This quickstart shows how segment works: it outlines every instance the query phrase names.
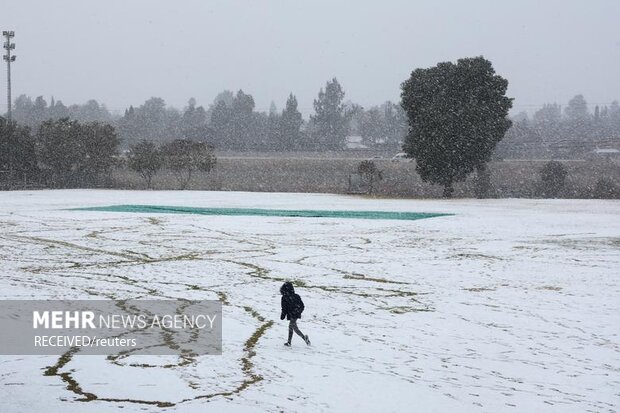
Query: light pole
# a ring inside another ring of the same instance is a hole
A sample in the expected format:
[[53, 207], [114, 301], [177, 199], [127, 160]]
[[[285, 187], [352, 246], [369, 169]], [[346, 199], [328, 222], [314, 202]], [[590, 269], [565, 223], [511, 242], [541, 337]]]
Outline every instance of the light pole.
[[6, 49], [6, 54], [2, 56], [7, 63], [7, 105], [8, 103], [7, 119], [10, 123], [12, 114], [11, 85], [11, 62], [15, 62], [16, 56], [11, 54], [11, 50], [15, 49], [15, 44], [11, 42], [11, 38], [15, 36], [14, 31], [3, 31], [2, 34], [6, 39], [3, 47]]

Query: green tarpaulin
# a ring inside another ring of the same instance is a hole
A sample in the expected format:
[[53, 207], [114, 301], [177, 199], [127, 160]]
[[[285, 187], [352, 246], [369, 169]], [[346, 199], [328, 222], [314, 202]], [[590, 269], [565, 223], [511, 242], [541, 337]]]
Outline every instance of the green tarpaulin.
[[110, 206], [77, 208], [74, 210], [91, 211], [124, 212], [143, 213], [166, 213], [233, 216], [266, 216], [289, 217], [306, 217], [339, 218], [376, 219], [409, 220], [414, 220], [442, 216], [451, 215], [452, 214], [409, 212], [371, 211], [315, 210], [292, 210], [270, 209], [238, 208], [213, 208], [191, 207], [167, 206], [139, 205], [114, 205]]

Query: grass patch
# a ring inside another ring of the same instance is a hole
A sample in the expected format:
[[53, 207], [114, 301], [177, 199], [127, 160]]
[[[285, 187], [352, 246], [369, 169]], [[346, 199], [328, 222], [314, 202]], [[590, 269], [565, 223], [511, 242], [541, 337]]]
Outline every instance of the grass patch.
[[542, 286], [537, 289], [543, 290], [556, 291], [561, 291], [562, 289], [561, 287], [555, 286]]
[[427, 308], [418, 308], [407, 306], [396, 306], [394, 307], [384, 307], [381, 309], [387, 310], [392, 313], [397, 314], [404, 314], [414, 312], [429, 312], [433, 311]]
[[351, 274], [347, 274], [342, 277], [345, 279], [351, 279], [355, 280], [368, 281], [381, 283], [400, 284], [408, 284], [410, 283], [398, 281], [394, 281], [383, 278], [379, 278], [369, 277], [362, 274], [359, 274], [353, 273]]
[[469, 288], [463, 288], [463, 290], [473, 292], [478, 292], [491, 291], [495, 291], [495, 289], [494, 288], [482, 287], [473, 287]]

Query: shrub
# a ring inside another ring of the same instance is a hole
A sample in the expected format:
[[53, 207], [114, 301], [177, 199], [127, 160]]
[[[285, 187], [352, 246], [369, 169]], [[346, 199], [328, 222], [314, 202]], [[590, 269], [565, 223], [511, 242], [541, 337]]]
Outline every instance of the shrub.
[[540, 192], [543, 197], [556, 198], [563, 192], [566, 184], [567, 171], [564, 165], [557, 161], [550, 161], [544, 165], [540, 172]]
[[377, 180], [382, 180], [383, 176], [382, 171], [378, 170], [374, 162], [370, 160], [364, 160], [358, 165], [357, 172], [367, 181], [368, 187], [368, 194], [372, 194], [374, 189], [374, 182]]
[[37, 158], [51, 185], [55, 187], [81, 187], [95, 185], [100, 185], [104, 183], [114, 165], [120, 141], [115, 130], [111, 125], [95, 122], [83, 123], [67, 118], [63, 118], [55, 120], [51, 119], [42, 123], [37, 134]]
[[613, 199], [620, 198], [620, 191], [614, 180], [607, 178], [603, 177], [598, 179], [592, 192], [592, 197], [599, 199]]

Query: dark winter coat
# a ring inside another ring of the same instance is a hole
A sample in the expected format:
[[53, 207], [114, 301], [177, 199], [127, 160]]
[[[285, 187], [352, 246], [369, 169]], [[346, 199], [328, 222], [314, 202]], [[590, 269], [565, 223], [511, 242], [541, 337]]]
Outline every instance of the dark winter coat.
[[297, 319], [302, 317], [301, 315], [305, 308], [304, 304], [299, 295], [295, 293], [293, 285], [289, 282], [287, 282], [281, 287], [280, 291], [282, 295], [281, 304], [282, 310], [280, 319], [281, 317], [282, 321], [285, 317], [289, 320], [293, 318]]

